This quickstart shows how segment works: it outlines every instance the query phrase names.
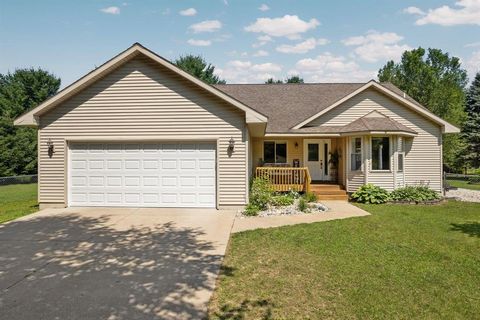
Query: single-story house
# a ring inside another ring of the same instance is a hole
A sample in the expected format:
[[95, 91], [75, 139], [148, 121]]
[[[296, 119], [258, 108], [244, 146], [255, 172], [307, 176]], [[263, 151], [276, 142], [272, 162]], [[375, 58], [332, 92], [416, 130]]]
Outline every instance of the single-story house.
[[39, 202], [41, 207], [91, 206], [200, 207], [226, 208], [244, 206], [248, 201], [249, 181], [254, 174], [265, 174], [278, 186], [297, 187], [304, 191], [313, 183], [336, 183], [348, 192], [352, 192], [365, 183], [373, 183], [389, 190], [411, 184], [426, 183], [438, 192], [442, 191], [442, 134], [460, 132], [456, 127], [435, 115], [393, 85], [371, 81], [364, 83], [268, 84], [209, 85], [197, 79], [141, 45], [137, 43], [15, 120], [15, 125], [38, 127]]

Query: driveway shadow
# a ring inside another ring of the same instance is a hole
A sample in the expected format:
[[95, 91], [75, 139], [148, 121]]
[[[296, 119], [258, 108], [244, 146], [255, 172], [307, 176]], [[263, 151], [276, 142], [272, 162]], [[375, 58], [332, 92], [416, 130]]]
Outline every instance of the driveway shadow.
[[212, 291], [223, 256], [218, 253], [212, 243], [202, 240], [203, 232], [198, 229], [181, 228], [172, 223], [120, 230], [110, 227], [108, 217], [92, 217], [70, 214], [46, 216], [22, 221], [15, 221], [0, 227], [0, 303], [1, 317], [5, 319], [164, 319], [172, 318], [195, 319], [205, 317], [202, 295]]

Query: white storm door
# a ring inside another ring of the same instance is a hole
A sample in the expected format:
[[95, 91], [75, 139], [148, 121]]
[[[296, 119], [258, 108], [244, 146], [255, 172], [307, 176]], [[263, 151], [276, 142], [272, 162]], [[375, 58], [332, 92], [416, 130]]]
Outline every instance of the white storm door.
[[69, 148], [69, 178], [68, 197], [70, 206], [111, 206], [134, 207], [216, 207], [215, 165], [216, 159], [216, 148], [214, 143], [184, 142], [157, 142], [148, 143], [70, 143]]
[[305, 165], [308, 167], [312, 180], [326, 181], [330, 180], [329, 163], [330, 143], [331, 145], [330, 139], [304, 139], [304, 153]]

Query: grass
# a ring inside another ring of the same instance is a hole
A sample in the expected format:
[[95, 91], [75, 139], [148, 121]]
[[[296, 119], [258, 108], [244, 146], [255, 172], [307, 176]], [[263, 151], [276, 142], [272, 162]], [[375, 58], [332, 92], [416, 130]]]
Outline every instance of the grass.
[[15, 219], [33, 212], [38, 211], [37, 196], [37, 184], [20, 184], [16, 185], [0, 186], [0, 223]]
[[209, 305], [209, 318], [214, 319], [448, 319], [476, 319], [480, 313], [480, 204], [456, 202], [452, 201], [441, 205], [359, 205], [373, 215], [366, 217], [243, 232], [232, 236], [216, 290]]
[[469, 184], [468, 181], [460, 180], [450, 180], [450, 179], [446, 182], [451, 186], [457, 188], [461, 188], [473, 190], [480, 190], [480, 184]]

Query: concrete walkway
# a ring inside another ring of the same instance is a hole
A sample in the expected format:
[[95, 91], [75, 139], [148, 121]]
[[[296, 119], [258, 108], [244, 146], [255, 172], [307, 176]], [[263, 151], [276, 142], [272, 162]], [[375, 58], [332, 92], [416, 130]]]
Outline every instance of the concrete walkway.
[[232, 231], [233, 233], [262, 228], [268, 228], [305, 223], [309, 223], [356, 217], [371, 215], [367, 212], [345, 201], [324, 200], [322, 203], [326, 205], [329, 209], [327, 212], [322, 213], [298, 215], [284, 216], [256, 217], [236, 217]]
[[234, 218], [236, 212], [198, 209], [139, 209], [117, 208], [71, 208], [44, 210], [0, 226], [0, 318], [13, 320], [18, 319], [106, 319], [114, 320], [129, 319], [200, 319], [204, 317], [225, 252]]

